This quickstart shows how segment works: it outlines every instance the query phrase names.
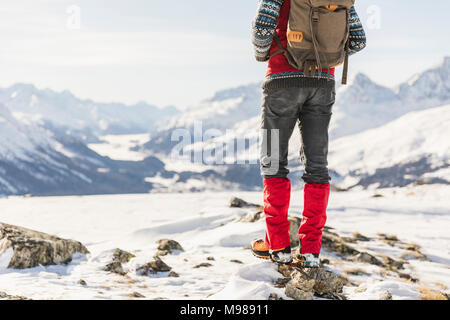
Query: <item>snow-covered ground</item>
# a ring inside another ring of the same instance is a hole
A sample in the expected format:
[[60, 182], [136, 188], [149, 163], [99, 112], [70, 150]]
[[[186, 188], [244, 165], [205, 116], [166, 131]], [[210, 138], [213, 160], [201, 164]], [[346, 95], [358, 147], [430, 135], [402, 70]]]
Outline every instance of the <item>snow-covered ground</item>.
[[[271, 292], [285, 298], [283, 289], [275, 288], [274, 281], [281, 276], [272, 263], [256, 260], [245, 247], [251, 240], [264, 234], [264, 221], [246, 223], [237, 221], [250, 209], [228, 208], [230, 196], [237, 196], [249, 201], [261, 203], [261, 193], [229, 193], [162, 194], [33, 198], [11, 197], [0, 200], [0, 221], [82, 241], [92, 253], [86, 257], [78, 256], [67, 266], [40, 267], [23, 271], [5, 269], [11, 254], [7, 252], [0, 255], [0, 291], [36, 299], [127, 299], [129, 294], [137, 291], [147, 298], [192, 299], [267, 299]], [[324, 253], [332, 262], [328, 268], [340, 272], [356, 267], [369, 274], [350, 277], [355, 286], [345, 288], [345, 293], [349, 299], [376, 299], [388, 289], [396, 300], [421, 298], [421, 287], [429, 288], [449, 293], [450, 284], [450, 211], [450, 186], [434, 185], [377, 190], [383, 197], [373, 197], [373, 190], [332, 193], [329, 212], [329, 223], [340, 235], [349, 236], [355, 232], [375, 238], [378, 232], [397, 235], [400, 240], [421, 245], [421, 250], [432, 261], [411, 260], [404, 271], [419, 279], [418, 283], [407, 282], [388, 273], [383, 275], [374, 265], [334, 260], [332, 254]], [[135, 271], [137, 267], [151, 260], [156, 251], [156, 241], [165, 238], [173, 239], [181, 243], [186, 251], [161, 258], [181, 276], [173, 279], [164, 273], [151, 277], [137, 275]], [[127, 276], [119, 276], [101, 270], [111, 259], [113, 250], [117, 247], [132, 252], [137, 256], [124, 266]], [[366, 244], [368, 251], [396, 256], [399, 250], [381, 241], [373, 241]], [[302, 191], [294, 191], [290, 215], [300, 215], [302, 204]], [[203, 262], [211, 263], [212, 267], [192, 268]], [[87, 286], [78, 285], [80, 279], [86, 280]], [[206, 259], [214, 256], [214, 261]], [[242, 264], [230, 260], [240, 260]]]

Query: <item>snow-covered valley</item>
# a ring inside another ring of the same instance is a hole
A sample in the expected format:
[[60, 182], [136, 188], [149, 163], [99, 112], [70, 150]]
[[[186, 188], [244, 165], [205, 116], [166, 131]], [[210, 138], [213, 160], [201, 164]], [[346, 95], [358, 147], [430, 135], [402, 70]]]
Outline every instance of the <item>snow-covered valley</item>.
[[[274, 264], [254, 258], [246, 247], [251, 240], [264, 234], [264, 219], [252, 223], [239, 221], [250, 209], [229, 207], [229, 200], [233, 195], [255, 203], [261, 203], [262, 195], [258, 192], [199, 193], [24, 198], [11, 197], [0, 200], [0, 221], [33, 229], [82, 242], [90, 252], [88, 256], [77, 255], [69, 265], [41, 267], [25, 270], [6, 269], [10, 257], [8, 251], [0, 255], [0, 291], [33, 299], [130, 299], [141, 295], [148, 299], [267, 299], [272, 292], [285, 299], [284, 289], [275, 284], [281, 276]], [[409, 279], [401, 278], [399, 273], [366, 263], [344, 259], [332, 252], [325, 251], [322, 258], [330, 260], [325, 268], [349, 277], [350, 284], [344, 287], [344, 295], [349, 299], [377, 299], [388, 291], [394, 299], [419, 299], [432, 293], [450, 294], [450, 216], [449, 187], [445, 185], [426, 185], [368, 191], [333, 192], [330, 201], [328, 226], [343, 237], [351, 237], [356, 231], [372, 240], [351, 242], [354, 248], [367, 251], [378, 257], [384, 255], [406, 262], [400, 273], [408, 275]], [[169, 277], [168, 271], [148, 276], [138, 275], [136, 269], [151, 260], [156, 251], [158, 239], [173, 239], [181, 244], [185, 251], [161, 257], [180, 277]], [[136, 257], [123, 265], [126, 275], [118, 275], [102, 270], [110, 262], [115, 247], [132, 252]], [[400, 245], [384, 240], [378, 233], [397, 236], [403, 242], [417, 245], [429, 261], [416, 257], [407, 257]], [[290, 216], [301, 216], [302, 202], [302, 190], [294, 190], [291, 203]]]

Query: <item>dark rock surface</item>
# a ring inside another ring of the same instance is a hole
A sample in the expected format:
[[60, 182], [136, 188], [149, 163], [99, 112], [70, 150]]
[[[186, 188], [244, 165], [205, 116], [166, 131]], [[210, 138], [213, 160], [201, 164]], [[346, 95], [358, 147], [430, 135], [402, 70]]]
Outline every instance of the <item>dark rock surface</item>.
[[147, 263], [136, 270], [139, 275], [150, 275], [155, 274], [159, 272], [168, 272], [172, 270], [173, 269], [169, 266], [158, 257], [156, 256], [153, 261]]
[[44, 266], [62, 264], [66, 264], [72, 261], [74, 253], [89, 254], [87, 248], [77, 241], [64, 239], [51, 235], [16, 226], [0, 223], [0, 254], [11, 248], [13, 249], [14, 254], [7, 268], [16, 269], [24, 269], [36, 267], [40, 265]]

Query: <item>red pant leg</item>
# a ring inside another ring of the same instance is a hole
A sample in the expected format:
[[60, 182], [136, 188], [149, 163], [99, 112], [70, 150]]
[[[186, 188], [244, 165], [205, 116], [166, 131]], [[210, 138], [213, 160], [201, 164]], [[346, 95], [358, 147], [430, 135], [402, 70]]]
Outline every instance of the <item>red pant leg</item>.
[[322, 231], [327, 219], [326, 211], [328, 203], [330, 191], [330, 184], [306, 183], [304, 191], [304, 206], [303, 219], [299, 231], [299, 237], [301, 245], [301, 254], [308, 254], [312, 253], [316, 254], [320, 254], [322, 241]]
[[291, 186], [290, 180], [286, 178], [268, 178], [263, 181], [264, 187], [264, 211], [265, 213], [267, 230], [265, 243], [270, 249], [275, 250], [282, 249], [290, 245], [290, 240], [289, 231], [290, 223], [288, 219], [288, 211], [290, 202]]

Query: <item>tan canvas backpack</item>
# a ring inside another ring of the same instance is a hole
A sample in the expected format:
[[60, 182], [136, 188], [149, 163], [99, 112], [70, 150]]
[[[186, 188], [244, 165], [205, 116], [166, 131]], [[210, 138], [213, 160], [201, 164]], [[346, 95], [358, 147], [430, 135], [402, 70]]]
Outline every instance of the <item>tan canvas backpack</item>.
[[279, 49], [271, 55], [284, 54], [289, 62], [294, 68], [305, 71], [306, 76], [310, 77], [314, 75], [316, 67], [320, 70], [337, 66], [344, 63], [344, 67], [342, 83], [347, 84], [348, 62], [349, 16], [349, 10], [354, 4], [356, 0], [291, 0], [291, 4], [287, 35], [287, 48], [283, 47], [279, 38], [275, 36]]

